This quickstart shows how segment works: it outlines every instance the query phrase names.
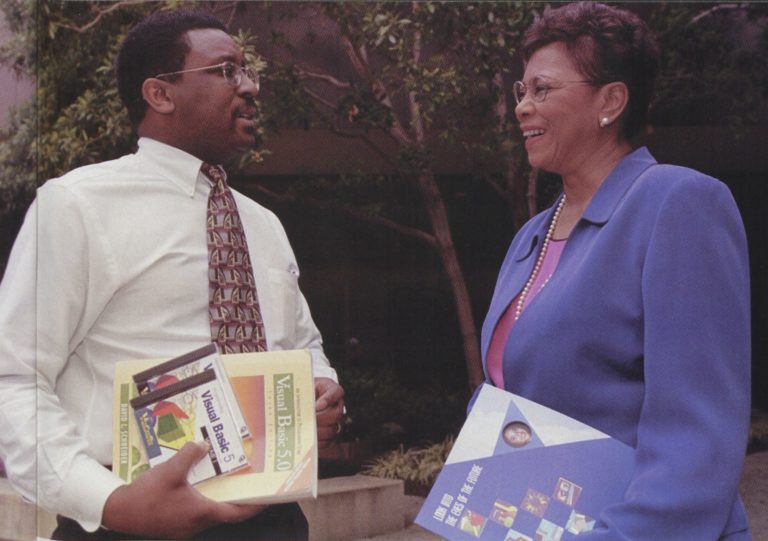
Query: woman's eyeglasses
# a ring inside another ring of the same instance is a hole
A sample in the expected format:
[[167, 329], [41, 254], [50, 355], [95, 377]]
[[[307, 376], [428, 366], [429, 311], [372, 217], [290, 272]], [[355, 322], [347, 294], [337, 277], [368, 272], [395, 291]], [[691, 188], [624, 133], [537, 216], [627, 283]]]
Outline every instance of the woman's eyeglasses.
[[517, 81], [513, 83], [512, 92], [517, 104], [520, 104], [526, 96], [530, 95], [533, 101], [539, 103], [545, 101], [549, 91], [563, 88], [562, 85], [571, 84], [593, 84], [592, 81], [583, 80], [575, 81], [561, 81], [554, 85], [549, 82], [538, 80], [534, 80], [530, 89], [523, 81]]

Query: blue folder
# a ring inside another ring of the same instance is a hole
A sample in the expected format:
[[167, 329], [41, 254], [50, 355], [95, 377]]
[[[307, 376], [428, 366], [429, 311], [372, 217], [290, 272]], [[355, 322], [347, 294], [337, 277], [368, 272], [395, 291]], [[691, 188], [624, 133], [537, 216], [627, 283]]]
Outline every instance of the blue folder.
[[416, 518], [417, 524], [449, 540], [470, 541], [474, 539], [508, 541], [564, 541], [576, 539], [580, 533], [595, 528], [602, 509], [622, 499], [631, 477], [634, 461], [634, 450], [629, 446], [591, 427], [544, 406], [490, 385], [483, 385], [442, 470]]

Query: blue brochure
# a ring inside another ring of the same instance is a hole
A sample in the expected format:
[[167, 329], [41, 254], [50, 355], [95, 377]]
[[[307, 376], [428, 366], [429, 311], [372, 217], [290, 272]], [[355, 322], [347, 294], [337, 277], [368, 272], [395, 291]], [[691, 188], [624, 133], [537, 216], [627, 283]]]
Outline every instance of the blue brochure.
[[634, 460], [634, 449], [589, 426], [539, 404], [489, 385], [484, 385], [434, 485], [416, 519], [417, 524], [450, 540], [467, 541], [474, 539], [506, 541], [564, 541], [576, 539], [579, 533], [593, 529], [600, 512], [606, 507], [622, 499], [631, 477]]

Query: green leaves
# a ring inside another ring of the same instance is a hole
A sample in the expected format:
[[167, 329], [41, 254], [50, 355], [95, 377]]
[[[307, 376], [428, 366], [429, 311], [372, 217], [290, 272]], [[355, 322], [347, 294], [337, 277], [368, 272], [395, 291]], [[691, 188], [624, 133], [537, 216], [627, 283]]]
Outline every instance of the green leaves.
[[5, 214], [25, 207], [31, 199], [37, 186], [50, 178], [59, 176], [71, 168], [119, 156], [130, 150], [133, 144], [132, 130], [116, 91], [112, 66], [118, 45], [128, 26], [159, 6], [147, 4], [91, 3], [73, 2], [2, 0], [0, 7], [11, 23], [12, 38], [2, 51], [2, 58], [6, 61], [12, 56], [21, 71], [35, 76], [37, 85], [36, 98], [18, 112], [3, 135], [0, 146], [0, 213]]
[[740, 126], [757, 122], [766, 115], [766, 99], [768, 95], [768, 28], [765, 23], [768, 18], [768, 5], [757, 3], [725, 4], [695, 4], [667, 3], [656, 6], [648, 18], [649, 25], [658, 34], [661, 50], [661, 64], [656, 98], [652, 113], [652, 121], [661, 124], [724, 124], [734, 128], [737, 134]]
[[384, 454], [373, 460], [363, 468], [362, 473], [373, 476], [415, 482], [430, 487], [434, 482], [441, 470], [454, 443], [453, 435], [449, 435], [441, 442], [420, 447], [413, 447], [406, 449], [402, 447]]

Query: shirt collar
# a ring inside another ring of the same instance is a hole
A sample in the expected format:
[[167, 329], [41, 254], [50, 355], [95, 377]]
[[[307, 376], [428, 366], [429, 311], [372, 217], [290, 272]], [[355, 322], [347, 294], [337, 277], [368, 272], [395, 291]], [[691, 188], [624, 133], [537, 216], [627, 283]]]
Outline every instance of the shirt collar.
[[608, 221], [625, 193], [639, 176], [648, 168], [657, 163], [646, 147], [640, 147], [623, 158], [614, 168], [602, 183], [584, 212], [582, 218], [596, 224], [603, 224]]
[[197, 181], [207, 179], [200, 171], [203, 161], [178, 148], [147, 137], [141, 137], [138, 141], [138, 150], [137, 155], [151, 163], [157, 173], [176, 185], [190, 197], [194, 196]]

